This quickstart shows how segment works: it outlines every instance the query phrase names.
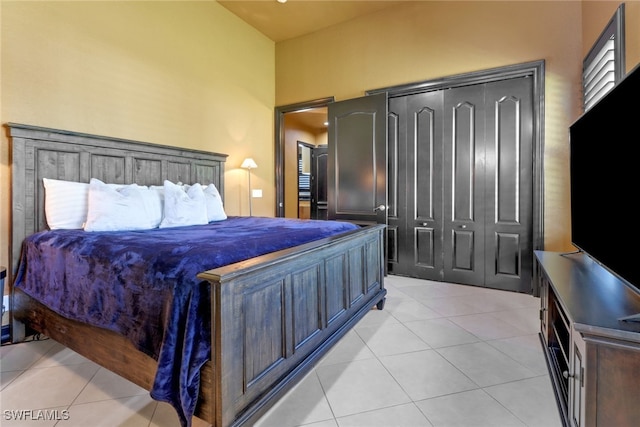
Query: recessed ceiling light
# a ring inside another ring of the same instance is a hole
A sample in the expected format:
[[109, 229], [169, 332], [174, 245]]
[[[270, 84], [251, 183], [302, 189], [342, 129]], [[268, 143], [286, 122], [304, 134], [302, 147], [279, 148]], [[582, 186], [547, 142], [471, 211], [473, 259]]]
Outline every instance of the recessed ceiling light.
[[278, 2], [283, 4], [287, 2], [287, 0], [277, 0]]

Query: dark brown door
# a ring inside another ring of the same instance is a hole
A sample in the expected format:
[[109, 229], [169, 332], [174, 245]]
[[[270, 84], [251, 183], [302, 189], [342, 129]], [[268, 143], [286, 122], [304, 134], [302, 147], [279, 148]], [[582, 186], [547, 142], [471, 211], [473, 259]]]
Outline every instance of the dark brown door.
[[485, 96], [486, 167], [485, 180], [485, 286], [495, 288], [530, 293], [533, 268], [533, 87], [532, 78], [526, 77], [488, 84]]
[[442, 223], [443, 209], [443, 166], [442, 159], [443, 91], [428, 92], [389, 99], [388, 127], [389, 131], [389, 182], [388, 191], [389, 199], [388, 222], [389, 248], [389, 269], [390, 273], [442, 281], [443, 271]]
[[387, 132], [386, 128], [387, 100], [386, 93], [328, 104], [329, 127], [328, 144], [328, 218], [332, 219], [348, 221], [364, 225], [378, 223], [386, 224], [387, 193], [386, 154]]
[[521, 292], [530, 292], [532, 275], [533, 203], [533, 95], [532, 78], [524, 77], [453, 89], [445, 92], [444, 159], [445, 166], [444, 261], [444, 280]]
[[328, 219], [327, 200], [327, 164], [328, 152], [326, 144], [312, 148], [311, 155], [311, 218], [324, 220]]
[[532, 273], [533, 201], [533, 90], [531, 78], [515, 78], [501, 81], [396, 97], [389, 100], [388, 130], [389, 134], [389, 183], [388, 238], [389, 271], [394, 274], [524, 292], [529, 292]]
[[444, 280], [458, 283], [484, 285], [485, 233], [485, 186], [484, 91], [484, 85], [475, 85], [446, 90], [444, 97], [444, 217], [443, 225], [444, 269]]

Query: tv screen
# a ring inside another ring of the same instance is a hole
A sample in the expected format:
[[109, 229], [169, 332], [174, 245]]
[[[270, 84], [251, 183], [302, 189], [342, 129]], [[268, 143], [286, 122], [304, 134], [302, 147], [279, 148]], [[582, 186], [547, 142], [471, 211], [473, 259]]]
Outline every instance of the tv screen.
[[640, 291], [640, 222], [636, 216], [640, 202], [640, 156], [638, 152], [640, 145], [640, 65], [623, 79], [604, 97], [595, 105], [581, 116], [570, 128], [570, 158], [572, 242], [577, 247]]

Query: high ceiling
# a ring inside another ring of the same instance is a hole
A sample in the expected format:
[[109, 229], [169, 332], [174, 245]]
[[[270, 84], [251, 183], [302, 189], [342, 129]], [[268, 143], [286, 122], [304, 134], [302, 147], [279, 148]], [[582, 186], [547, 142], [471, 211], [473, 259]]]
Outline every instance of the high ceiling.
[[[275, 42], [279, 42], [307, 34], [365, 15], [405, 2], [400, 0], [289, 0], [285, 3], [281, 3], [276, 0], [217, 0], [221, 5]], [[291, 112], [293, 120], [311, 129], [318, 130], [324, 129], [327, 118], [327, 108], [317, 108], [294, 113]]]
[[264, 34], [272, 40], [278, 42], [314, 32], [324, 28], [384, 9], [402, 2], [397, 0], [289, 0], [285, 3], [280, 3], [276, 0], [217, 0], [221, 5]]

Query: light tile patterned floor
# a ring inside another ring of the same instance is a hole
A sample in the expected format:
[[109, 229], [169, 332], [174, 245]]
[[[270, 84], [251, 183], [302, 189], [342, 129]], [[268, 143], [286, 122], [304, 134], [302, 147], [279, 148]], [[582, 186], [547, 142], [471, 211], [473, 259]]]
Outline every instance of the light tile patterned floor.
[[[529, 426], [552, 427], [561, 425], [538, 336], [539, 299], [526, 295], [475, 287], [388, 276], [385, 283], [389, 292], [384, 311], [372, 310], [317, 365], [308, 375], [259, 420], [255, 427], [310, 427]], [[0, 349], [1, 390], [0, 394], [1, 426], [114, 427], [178, 427], [177, 417], [169, 405], [153, 401], [145, 391], [50, 340], [5, 346]], [[16, 421], [4, 411], [39, 409], [56, 410], [67, 419], [58, 421]], [[193, 427], [200, 427], [206, 423], [196, 422]]]

